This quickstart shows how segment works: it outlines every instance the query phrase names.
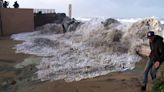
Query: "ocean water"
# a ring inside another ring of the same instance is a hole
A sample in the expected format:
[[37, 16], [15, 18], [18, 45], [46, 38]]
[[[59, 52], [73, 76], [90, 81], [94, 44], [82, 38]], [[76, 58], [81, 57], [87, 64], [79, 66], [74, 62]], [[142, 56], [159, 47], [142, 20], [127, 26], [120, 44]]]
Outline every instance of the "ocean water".
[[[112, 23], [106, 27], [101, 23], [106, 21], [106, 19], [94, 18], [95, 19], [85, 18], [77, 18], [84, 23], [78, 27], [76, 31], [58, 34], [44, 34], [39, 32], [46, 29], [49, 33], [49, 26], [45, 26], [39, 31], [31, 32], [16, 34], [12, 35], [11, 39], [17, 40], [21, 40], [24, 42], [15, 46], [16, 50], [16, 53], [20, 53], [31, 54], [43, 57], [41, 63], [36, 66], [39, 69], [36, 73], [38, 77], [41, 81], [50, 80], [59, 80], [63, 79], [69, 82], [73, 81], [77, 81], [88, 78], [92, 78], [98, 76], [105, 75], [112, 72], [131, 70], [134, 69], [136, 63], [140, 61], [142, 58], [135, 53], [138, 46], [149, 43], [145, 39], [145, 33], [150, 30], [153, 30], [157, 32], [162, 30], [160, 22], [163, 23], [162, 19], [159, 23], [159, 20], [154, 18], [140, 19], [142, 18], [134, 19], [117, 19], [119, 23]], [[150, 21], [149, 26], [143, 24], [142, 25], [143, 21]]]

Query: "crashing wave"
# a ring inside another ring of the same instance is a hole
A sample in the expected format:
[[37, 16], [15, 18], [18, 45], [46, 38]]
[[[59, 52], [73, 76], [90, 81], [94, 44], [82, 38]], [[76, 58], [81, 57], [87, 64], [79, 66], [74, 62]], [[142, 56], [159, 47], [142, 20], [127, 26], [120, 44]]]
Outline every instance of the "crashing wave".
[[[91, 19], [90, 21], [86, 21], [77, 27], [76, 31], [67, 32], [64, 34], [57, 34], [55, 33], [47, 34], [46, 31], [50, 31], [49, 29], [45, 30], [44, 28], [40, 29], [41, 31], [25, 34], [17, 34], [12, 36], [13, 40], [14, 39], [22, 38], [25, 42], [16, 46], [17, 53], [22, 53], [33, 54], [39, 56], [44, 56], [41, 63], [37, 65], [38, 71], [37, 70], [38, 79], [41, 79], [42, 81], [49, 80], [56, 80], [63, 79], [67, 81], [78, 81], [82, 79], [88, 78], [92, 78], [98, 76], [107, 74], [111, 72], [120, 71], [124, 71], [128, 69], [132, 69], [135, 67], [135, 63], [142, 59], [135, 53], [137, 47], [143, 44], [147, 44], [147, 41], [145, 41], [145, 33], [150, 30], [153, 30], [158, 33], [160, 30], [160, 25], [159, 21], [153, 18], [147, 19], [142, 20], [134, 23], [132, 25], [126, 26], [118, 21], [110, 18], [106, 20], [98, 19]], [[46, 33], [39, 34], [44, 29]]]
[[125, 33], [122, 39], [122, 42], [128, 46], [129, 48], [129, 52], [134, 53], [135, 53], [136, 50], [134, 50], [138, 48], [137, 47], [142, 45], [143, 44], [148, 44], [148, 40], [146, 40], [146, 33], [149, 31], [154, 31], [157, 35], [161, 35], [161, 28], [160, 23], [157, 19], [153, 18], [148, 18], [141, 20], [132, 24], [132, 25]]

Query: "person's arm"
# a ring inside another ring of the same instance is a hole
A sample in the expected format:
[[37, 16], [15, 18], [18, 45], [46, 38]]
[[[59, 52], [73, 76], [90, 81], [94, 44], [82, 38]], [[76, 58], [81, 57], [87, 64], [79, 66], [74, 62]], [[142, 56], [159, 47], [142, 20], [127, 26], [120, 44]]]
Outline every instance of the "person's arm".
[[159, 41], [158, 44], [158, 49], [161, 55], [159, 57], [155, 62], [154, 65], [155, 68], [158, 68], [162, 62], [163, 60], [164, 62], [164, 43], [161, 41]]
[[164, 61], [164, 43], [163, 42], [159, 42], [158, 45], [159, 46], [158, 49], [161, 54], [158, 59], [157, 62], [158, 60], [161, 64], [162, 61]]
[[152, 51], [152, 45], [149, 40], [150, 50], [150, 52], [148, 56], [151, 57], [152, 57], [153, 52]]

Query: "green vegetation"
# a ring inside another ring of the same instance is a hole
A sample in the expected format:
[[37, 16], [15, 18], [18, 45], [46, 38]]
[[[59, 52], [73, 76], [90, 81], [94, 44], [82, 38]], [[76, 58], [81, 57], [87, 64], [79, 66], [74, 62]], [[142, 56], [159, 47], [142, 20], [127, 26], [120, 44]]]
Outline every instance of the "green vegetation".
[[162, 77], [158, 79], [155, 83], [152, 89], [152, 92], [164, 92], [164, 77]]

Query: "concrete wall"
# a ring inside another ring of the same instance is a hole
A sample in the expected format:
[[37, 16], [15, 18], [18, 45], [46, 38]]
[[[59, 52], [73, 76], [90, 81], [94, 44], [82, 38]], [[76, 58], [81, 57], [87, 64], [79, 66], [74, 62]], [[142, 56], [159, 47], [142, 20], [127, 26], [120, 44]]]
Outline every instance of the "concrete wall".
[[53, 23], [56, 16], [56, 14], [35, 14], [34, 17], [34, 24], [35, 28], [46, 24], [49, 23]]
[[54, 13], [42, 14], [36, 13], [34, 16], [34, 20], [35, 28], [49, 23], [54, 23], [61, 24], [66, 17], [66, 14], [64, 13]]
[[19, 9], [9, 8], [1, 8], [0, 11], [0, 22], [1, 32], [1, 36], [2, 34], [4, 35], [8, 35], [16, 33], [26, 32], [30, 32], [34, 30], [34, 18], [33, 9], [21, 9], [17, 8]]

